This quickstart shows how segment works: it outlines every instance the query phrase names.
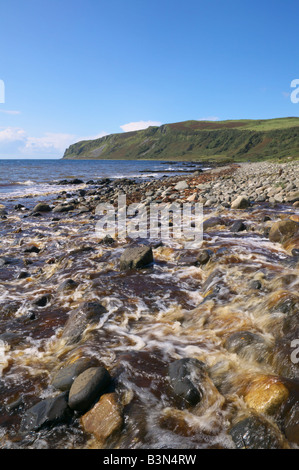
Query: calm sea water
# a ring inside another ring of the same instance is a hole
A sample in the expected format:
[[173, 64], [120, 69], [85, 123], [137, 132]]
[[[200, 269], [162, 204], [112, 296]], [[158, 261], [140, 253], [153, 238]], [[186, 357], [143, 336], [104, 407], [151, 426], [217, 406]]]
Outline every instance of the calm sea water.
[[85, 182], [89, 180], [96, 180], [104, 177], [117, 178], [125, 177], [138, 178], [144, 178], [163, 177], [164, 174], [168, 176], [177, 174], [186, 171], [186, 173], [196, 169], [202, 165], [185, 162], [141, 161], [99, 160], [27, 160], [0, 160], [0, 199], [6, 199], [10, 197], [32, 195], [40, 195], [57, 192], [58, 187], [56, 183], [64, 179], [72, 179], [76, 178], [81, 179]]

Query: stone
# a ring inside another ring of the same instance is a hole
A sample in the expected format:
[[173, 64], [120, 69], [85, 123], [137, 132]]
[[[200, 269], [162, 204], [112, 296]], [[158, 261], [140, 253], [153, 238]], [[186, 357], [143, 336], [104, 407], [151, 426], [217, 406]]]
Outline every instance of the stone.
[[234, 209], [244, 209], [248, 207], [249, 205], [249, 200], [244, 196], [238, 196], [231, 204], [231, 208]]
[[66, 339], [68, 344], [77, 343], [80, 339], [82, 334], [86, 328], [88, 324], [98, 321], [102, 314], [107, 312], [106, 308], [98, 302], [85, 302], [71, 313], [66, 323], [62, 334], [62, 338]]
[[280, 449], [289, 448], [283, 437], [273, 425], [272, 425], [266, 420], [260, 417], [254, 416], [250, 416], [233, 425], [229, 432], [236, 447], [242, 449]]
[[233, 232], [239, 232], [243, 231], [247, 229], [246, 225], [244, 224], [242, 220], [238, 220], [237, 222], [236, 220], [230, 228], [230, 231]]
[[153, 255], [152, 248], [148, 246], [140, 245], [139, 246], [135, 246], [127, 248], [123, 253], [120, 258], [120, 265], [119, 263], [120, 270], [136, 269], [148, 266], [150, 264], [153, 262]]
[[204, 265], [208, 263], [210, 259], [212, 254], [211, 250], [203, 250], [198, 254], [197, 259], [197, 263], [200, 265]]
[[262, 284], [261, 281], [257, 280], [254, 280], [250, 282], [250, 287], [251, 289], [255, 289], [258, 290], [262, 288]]
[[225, 343], [225, 347], [228, 351], [233, 353], [240, 354], [245, 348], [250, 347], [254, 345], [256, 348], [261, 350], [261, 352], [264, 351], [265, 344], [263, 339], [260, 335], [253, 333], [249, 331], [240, 331], [233, 333], [226, 339]]
[[190, 406], [194, 406], [201, 401], [203, 394], [200, 384], [205, 376], [204, 364], [199, 360], [191, 358], [184, 358], [175, 361], [169, 365], [168, 373], [173, 391], [178, 397], [182, 398], [185, 403]]
[[31, 303], [33, 304], [31, 305], [42, 307], [46, 306], [49, 302], [51, 298], [51, 296], [50, 294], [46, 294], [39, 297]]
[[70, 389], [76, 377], [89, 368], [94, 365], [94, 361], [89, 358], [80, 358], [74, 362], [69, 364], [62, 368], [57, 372], [53, 378], [52, 382], [52, 386], [56, 389], [63, 391], [71, 390]]
[[113, 437], [118, 431], [120, 431], [123, 425], [122, 408], [117, 399], [116, 393], [105, 393], [95, 405], [95, 406], [81, 417], [81, 423], [84, 430], [86, 432], [93, 435], [100, 445], [104, 445], [109, 437]]
[[103, 367], [92, 367], [87, 369], [76, 377], [70, 389], [68, 403], [71, 409], [81, 412], [86, 412], [101, 396], [111, 383], [111, 377], [108, 371]]
[[291, 409], [288, 412], [285, 418], [284, 423], [284, 432], [289, 442], [294, 443], [298, 446], [299, 444], [299, 408], [298, 403], [295, 403]]
[[73, 290], [77, 288], [79, 284], [75, 281], [71, 279], [66, 279], [68, 280], [63, 281], [61, 285], [58, 287], [58, 291], [66, 291]]
[[181, 181], [177, 183], [174, 187], [175, 190], [181, 191], [189, 188], [189, 186], [187, 182], [185, 181]]
[[71, 211], [75, 209], [75, 206], [72, 204], [66, 205], [60, 204], [56, 206], [55, 206], [53, 210], [53, 212], [57, 212], [59, 213], [63, 212], [67, 212]]
[[38, 430], [42, 428], [64, 423], [67, 423], [73, 414], [68, 405], [67, 398], [67, 394], [64, 393], [57, 396], [48, 398], [40, 401], [26, 411], [21, 422], [20, 429], [20, 433], [25, 433]]
[[287, 220], [282, 220], [274, 223], [271, 227], [269, 233], [269, 240], [272, 242], [276, 242], [283, 243], [291, 238], [298, 231], [299, 227], [298, 223], [289, 219], [285, 219]]
[[36, 247], [38, 246], [32, 245], [34, 246], [29, 247], [24, 250], [24, 253], [39, 253], [41, 251], [40, 248]]
[[44, 203], [38, 203], [34, 208], [32, 212], [34, 213], [39, 212], [49, 212], [51, 211], [51, 207], [48, 204]]
[[244, 398], [246, 404], [257, 412], [270, 415], [276, 412], [280, 405], [286, 401], [289, 395], [288, 389], [285, 386], [277, 377], [265, 376], [261, 376], [251, 384], [249, 389]]

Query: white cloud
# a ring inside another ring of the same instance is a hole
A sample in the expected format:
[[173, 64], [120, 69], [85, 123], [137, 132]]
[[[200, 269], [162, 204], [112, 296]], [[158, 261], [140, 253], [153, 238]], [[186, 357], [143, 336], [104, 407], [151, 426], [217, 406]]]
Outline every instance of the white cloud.
[[108, 134], [103, 132], [92, 136], [79, 136], [74, 134], [64, 133], [54, 133], [48, 132], [41, 136], [37, 137], [28, 135], [24, 129], [15, 127], [0, 128], [0, 154], [2, 149], [5, 155], [9, 144], [9, 154], [23, 155], [30, 158], [31, 157], [61, 157], [66, 149], [72, 144], [80, 141], [96, 139]]
[[22, 141], [26, 138], [26, 134], [24, 130], [20, 128], [12, 127], [8, 127], [6, 128], [0, 128], [0, 143], [6, 143], [18, 141]]
[[120, 126], [121, 129], [125, 132], [127, 132], [139, 130], [146, 129], [151, 126], [161, 126], [162, 123], [161, 122], [153, 121], [139, 121], [137, 122], [133, 122]]
[[10, 110], [0, 109], [0, 112], [5, 114], [12, 115], [16, 115], [21, 114], [21, 111], [15, 110]]
[[205, 117], [197, 119], [199, 121], [219, 121], [220, 119], [219, 117], [215, 116], [207, 116], [209, 117]]

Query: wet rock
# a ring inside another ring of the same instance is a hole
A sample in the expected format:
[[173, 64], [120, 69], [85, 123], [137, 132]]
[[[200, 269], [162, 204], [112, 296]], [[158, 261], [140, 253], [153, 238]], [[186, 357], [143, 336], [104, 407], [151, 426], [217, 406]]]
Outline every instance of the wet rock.
[[191, 358], [184, 358], [175, 361], [169, 365], [168, 373], [174, 393], [185, 401], [187, 405], [194, 406], [202, 400], [203, 392], [200, 384], [205, 376], [204, 364], [199, 360]]
[[22, 271], [18, 274], [17, 279], [25, 279], [29, 277], [30, 277], [30, 273], [27, 271]]
[[265, 353], [266, 347], [264, 339], [260, 335], [253, 333], [249, 331], [239, 331], [232, 334], [226, 339], [225, 343], [225, 347], [229, 352], [238, 354], [245, 353], [247, 349], [254, 347], [256, 355], [260, 354], [262, 358], [262, 353]]
[[197, 263], [200, 265], [204, 265], [208, 263], [212, 255], [212, 251], [210, 250], [202, 250], [197, 257]]
[[288, 448], [287, 444], [282, 436], [275, 427], [261, 417], [251, 416], [240, 421], [231, 428], [229, 432], [237, 448], [246, 449], [279, 449]]
[[32, 305], [40, 307], [45, 307], [49, 302], [51, 298], [51, 296], [50, 294], [46, 294], [39, 297], [35, 300], [32, 303]]
[[242, 220], [238, 220], [237, 222], [236, 220], [230, 228], [230, 231], [233, 232], [240, 232], [246, 230], [247, 228], [243, 221]]
[[251, 384], [249, 389], [245, 395], [244, 399], [246, 404], [257, 412], [271, 415], [275, 413], [278, 409], [287, 399], [289, 395], [289, 391], [281, 381], [277, 377], [265, 376], [261, 376]]
[[26, 411], [21, 421], [20, 432], [25, 433], [38, 430], [45, 427], [49, 427], [68, 422], [72, 415], [72, 412], [68, 405], [67, 394], [63, 393], [55, 397], [52, 397], [42, 400]]
[[51, 207], [48, 204], [44, 203], [38, 203], [34, 208], [32, 212], [34, 213], [39, 212], [49, 212], [51, 211]]
[[295, 222], [287, 219], [288, 220], [282, 220], [277, 222], [272, 225], [270, 230], [269, 233], [269, 240], [272, 242], [276, 242], [283, 243], [291, 238], [298, 231], [299, 227], [298, 223]]
[[92, 359], [88, 358], [80, 358], [74, 362], [63, 367], [57, 372], [53, 378], [52, 383], [53, 387], [62, 391], [66, 391], [70, 389], [76, 377], [86, 370], [92, 366], [94, 366], [96, 361]]
[[78, 185], [79, 184], [83, 184], [84, 182], [83, 180], [76, 178], [73, 179], [68, 181], [68, 184]]
[[24, 336], [21, 332], [7, 331], [6, 332], [1, 334], [0, 337], [0, 341], [2, 341], [12, 347], [16, 346], [23, 342], [24, 342]]
[[116, 242], [115, 241], [108, 233], [103, 239], [99, 241], [99, 244], [107, 245], [111, 245]]
[[111, 383], [111, 377], [108, 371], [103, 367], [92, 367], [87, 369], [76, 377], [70, 389], [68, 402], [71, 409], [81, 412], [86, 412], [100, 397]]
[[234, 209], [244, 209], [248, 207], [249, 205], [249, 199], [244, 196], [238, 196], [231, 204], [231, 208]]
[[257, 280], [254, 280], [250, 282], [249, 287], [252, 289], [258, 290], [262, 288], [262, 284], [261, 281]]
[[93, 435], [96, 439], [100, 446], [102, 446], [106, 443], [107, 439], [111, 437], [121, 430], [123, 425], [122, 408], [119, 402], [118, 402], [116, 393], [107, 393], [102, 395], [100, 399], [92, 409], [82, 416], [81, 421], [82, 426], [85, 431], [86, 432]]
[[289, 442], [294, 443], [299, 446], [299, 406], [297, 402], [289, 411], [286, 416], [284, 422], [284, 432]]
[[75, 281], [71, 279], [67, 279], [58, 287], [58, 291], [68, 291], [73, 290], [77, 288], [79, 284]]
[[135, 246], [127, 248], [123, 253], [120, 258], [120, 265], [119, 263], [120, 270], [136, 269], [148, 266], [150, 264], [153, 262], [153, 254], [151, 246], [138, 245], [140, 246]]
[[67, 340], [67, 344], [71, 344], [79, 341], [83, 332], [86, 328], [88, 324], [98, 321], [102, 314], [107, 312], [106, 308], [98, 302], [85, 302], [78, 308], [73, 311], [70, 315], [67, 321], [62, 334], [62, 338], [64, 338]]
[[58, 205], [53, 208], [53, 212], [57, 213], [68, 212], [73, 211], [75, 208], [76, 207], [72, 204], [65, 205], [61, 204]]
[[38, 246], [32, 245], [34, 246], [31, 246], [25, 249], [24, 252], [25, 253], [39, 253], [41, 251], [40, 248], [36, 247]]

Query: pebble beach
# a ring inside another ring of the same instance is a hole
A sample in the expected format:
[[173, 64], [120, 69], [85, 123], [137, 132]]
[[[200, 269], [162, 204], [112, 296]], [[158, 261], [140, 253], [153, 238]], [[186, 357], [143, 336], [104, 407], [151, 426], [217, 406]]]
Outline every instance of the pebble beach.
[[[239, 448], [296, 449], [299, 445], [299, 325], [298, 321], [299, 215], [299, 165], [296, 160], [283, 163], [265, 162], [232, 164], [206, 169], [196, 169], [188, 174], [141, 180], [126, 178], [105, 178], [87, 181], [75, 180], [67, 187], [39, 199], [19, 196], [2, 201], [0, 207], [0, 436], [1, 448], [98, 449], [232, 449]], [[96, 230], [98, 205], [104, 203], [117, 207], [119, 195], [126, 195], [126, 203], [148, 207], [152, 204], [203, 204], [203, 239], [200, 247], [186, 249], [184, 240], [138, 239], [99, 236]]]

